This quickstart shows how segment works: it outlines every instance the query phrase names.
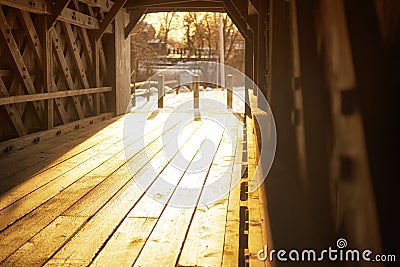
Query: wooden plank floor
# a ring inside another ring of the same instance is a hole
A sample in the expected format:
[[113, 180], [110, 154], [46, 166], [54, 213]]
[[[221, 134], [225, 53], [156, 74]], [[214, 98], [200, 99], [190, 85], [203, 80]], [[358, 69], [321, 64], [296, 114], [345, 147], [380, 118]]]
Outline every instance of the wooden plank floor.
[[[182, 94], [165, 100], [165, 109], [155, 114], [149, 119], [137, 110], [125, 116], [113, 119], [16, 152], [0, 158], [0, 266], [222, 266], [238, 266], [240, 186], [243, 145], [243, 124], [239, 117], [221, 106], [217, 108], [206, 102], [201, 102], [200, 120], [192, 120], [186, 123], [173, 156], [168, 160], [164, 152], [170, 141], [163, 140], [163, 135], [179, 126], [194, 110], [182, 111], [183, 116], [178, 112], [173, 114], [175, 122], [168, 128], [163, 126], [176, 105], [192, 99], [192, 94]], [[206, 139], [216, 144], [212, 159], [206, 167], [194, 173], [189, 171], [204, 151]], [[138, 122], [146, 120], [146, 147], [140, 142], [143, 131], [134, 131], [128, 137], [123, 135], [124, 122], [128, 117]], [[222, 177], [221, 188], [234, 187], [228, 194], [210, 191], [206, 185]], [[184, 169], [178, 171], [172, 162], [181, 154], [189, 159]], [[217, 201], [203, 205], [212, 193], [221, 194]], [[218, 92], [215, 96], [208, 92], [210, 98], [223, 99], [223, 92]], [[179, 190], [196, 184], [199, 190]], [[189, 203], [185, 209], [173, 204]], [[212, 120], [220, 122], [223, 127], [216, 127]], [[168, 188], [162, 186], [166, 178], [169, 184]]]

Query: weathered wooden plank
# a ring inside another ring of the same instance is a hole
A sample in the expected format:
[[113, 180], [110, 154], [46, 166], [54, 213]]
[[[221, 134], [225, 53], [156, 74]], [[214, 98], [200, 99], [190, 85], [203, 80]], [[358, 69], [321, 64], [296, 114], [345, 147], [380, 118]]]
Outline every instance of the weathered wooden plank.
[[60, 214], [82, 196], [89, 190], [94, 187], [102, 181], [103, 177], [100, 179], [95, 179], [97, 178], [89, 175], [90, 179], [83, 179], [84, 183], [80, 182], [74, 184], [58, 194], [57, 196], [51, 199], [45, 204], [38, 207], [13, 225], [1, 232], [0, 233], [0, 261], [2, 261], [8, 257], [19, 248], [39, 232], [47, 225], [57, 218]]
[[[0, 206], [1, 212], [7, 207], [18, 202], [23, 198], [26, 199], [31, 194], [44, 186], [48, 186], [52, 182], [54, 185], [56, 179], [61, 180], [65, 176], [71, 176], [71, 172], [76, 172], [75, 168], [80, 167], [80, 163], [89, 163], [86, 167], [90, 166], [90, 161], [94, 161], [96, 154], [100, 152], [103, 157], [107, 155], [103, 151], [107, 151], [113, 155], [117, 153], [121, 153], [123, 149], [122, 145], [118, 146], [121, 142], [121, 138], [115, 138], [118, 132], [118, 128], [108, 129], [106, 134], [102, 137], [98, 138], [94, 138], [78, 146], [71, 151], [67, 153], [62, 157], [52, 162], [47, 167], [44, 161], [43, 169], [25, 183], [19, 185], [14, 188], [3, 195], [1, 204]], [[133, 140], [131, 141], [136, 144], [141, 135], [135, 134], [130, 137], [126, 140]], [[24, 174], [18, 172], [18, 175], [8, 176], [8, 179], [12, 181], [16, 180]], [[61, 146], [56, 149], [63, 149]], [[114, 149], [119, 149], [116, 153]], [[29, 167], [29, 161], [28, 165], [23, 167]], [[30, 173], [29, 169], [25, 170]], [[46, 194], [50, 194], [49, 190]], [[38, 202], [38, 199], [33, 200]], [[14, 215], [17, 215], [14, 210]]]
[[[43, 161], [44, 165], [37, 168], [41, 171], [44, 166], [49, 168], [56, 165], [58, 160], [62, 161], [63, 157], [59, 155], [68, 156], [68, 155], [72, 156], [89, 148], [88, 143], [91, 144], [91, 140], [103, 140], [105, 134], [102, 129], [105, 128], [111, 130], [111, 127], [106, 127], [117, 119], [109, 120], [97, 123], [88, 128], [83, 131], [77, 131], [71, 132], [65, 135], [61, 135], [56, 138], [42, 142], [34, 146], [30, 146], [18, 151], [8, 154], [0, 156], [0, 168], [2, 171], [0, 178], [0, 180], [16, 172], [20, 169], [20, 166], [29, 166], [34, 169], [36, 164]], [[32, 156], [35, 152], [38, 156], [33, 158]], [[66, 154], [65, 151], [69, 151]]]
[[[194, 212], [199, 200], [202, 189], [209, 174], [209, 171], [214, 162], [211, 162], [210, 165], [201, 171], [194, 173], [185, 172], [180, 179], [174, 178], [179, 187], [186, 188], [189, 184], [192, 189], [194, 185], [200, 186], [193, 190], [182, 190], [174, 191], [172, 196], [167, 203], [184, 203], [189, 206], [186, 208], [180, 208], [173, 205], [166, 205], [154, 229], [148, 239], [139, 256], [135, 261], [134, 266], [176, 266], [178, 258], [190, 225]], [[223, 134], [221, 129], [212, 129], [211, 125], [207, 126], [205, 125], [201, 130], [204, 139], [197, 139], [202, 140], [208, 139], [216, 145], [216, 153], [217, 153]], [[192, 148], [193, 158], [195, 158], [199, 150], [194, 153]], [[163, 253], [159, 253], [160, 245], [163, 249]], [[167, 175], [168, 179], [173, 178], [169, 175]], [[205, 131], [213, 134], [203, 133]]]
[[[115, 178], [108, 180], [95, 190], [86, 195], [85, 197], [76, 203], [66, 211], [63, 213], [66, 215], [76, 216], [81, 215], [90, 216], [94, 214], [96, 210], [100, 209], [103, 203], [104, 203], [114, 195], [127, 181], [126, 179], [121, 179], [119, 176], [114, 177], [119, 181], [114, 181]], [[162, 163], [165, 161], [159, 160], [155, 160], [162, 158], [163, 154], [152, 153], [155, 151], [160, 151], [167, 144], [160, 144], [159, 134], [157, 137], [158, 130], [152, 133], [156, 137], [154, 140], [146, 149], [146, 151], [140, 150], [139, 155], [135, 159], [129, 160], [130, 164], [135, 163], [128, 171], [132, 174], [135, 174], [136, 179], [144, 173], [150, 178], [153, 170], [149, 168], [142, 170], [142, 167], [148, 164], [148, 157], [151, 158], [153, 168], [163, 168], [168, 162]], [[97, 169], [93, 174], [98, 176], [103, 175], [107, 175], [111, 168], [110, 169], [107, 162], [102, 167]], [[124, 162], [125, 157], [121, 152], [111, 160], [122, 166], [121, 162]], [[148, 156], [144, 156], [145, 152]], [[155, 159], [153, 159], [153, 155], [155, 155]], [[128, 170], [126, 167], [124, 171]]]
[[[74, 162], [63, 163], [61, 167], [56, 170], [46, 172], [39, 175], [41, 179], [39, 180], [47, 180], [45, 184], [36, 189], [32, 188], [30, 190], [31, 192], [0, 211], [1, 216], [0, 225], [0, 231], [11, 225], [38, 206], [44, 203], [59, 193], [64, 188], [69, 186], [94, 169], [108, 160], [108, 157], [104, 157], [104, 155], [96, 155], [91, 157], [86, 155], [81, 154], [79, 158], [82, 158], [83, 162], [81, 164], [77, 164]], [[14, 196], [11, 198], [4, 198], [7, 205], [10, 201], [14, 201]], [[93, 153], [99, 153], [100, 151], [93, 150]], [[54, 177], [49, 180], [49, 176]]]
[[[71, 172], [78, 172], [74, 169], [82, 167], [79, 165], [85, 162], [87, 169], [98, 153], [102, 157], [121, 156], [120, 162], [125, 162], [123, 155], [123, 150], [126, 149], [126, 153], [135, 153], [141, 149], [140, 137], [140, 133], [135, 133], [125, 139], [126, 148], [122, 147], [121, 138], [117, 135], [119, 127], [115, 127], [115, 122], [112, 128], [108, 127], [102, 131], [105, 137], [99, 138], [93, 138], [82, 144], [77, 146], [72, 151], [67, 153], [62, 157], [53, 162], [42, 171], [25, 183], [19, 185], [3, 195], [0, 207], [2, 215], [3, 210], [11, 205], [14, 205], [23, 198], [24, 202], [28, 198], [32, 198], [31, 193], [35, 193], [39, 189], [44, 189], [41, 187], [48, 186], [52, 183], [57, 183], [56, 179], [65, 181], [59, 181], [63, 183], [70, 178], [63, 178], [63, 177], [72, 175]], [[162, 127], [156, 124], [149, 128], [148, 137], [152, 142], [160, 136], [159, 131]], [[50, 190], [46, 189], [45, 195], [51, 194]], [[108, 172], [108, 169], [102, 169], [103, 174]], [[38, 197], [34, 197], [33, 202], [38, 201]], [[13, 182], [16, 178], [9, 177]], [[113, 169], [109, 168], [112, 174]], [[16, 216], [16, 209], [13, 216]], [[101, 172], [95, 175], [99, 176]], [[101, 163], [102, 167], [105, 164]], [[33, 205], [31, 203], [26, 205]]]
[[[136, 170], [130, 171], [131, 175], [127, 175], [129, 172], [126, 168], [121, 169], [121, 173], [116, 173], [112, 175], [119, 180], [124, 180], [125, 184], [111, 200], [103, 206], [86, 225], [53, 257], [47, 262], [46, 266], [58, 265], [61, 262], [68, 263], [79, 262], [89, 264], [94, 258], [98, 251], [116, 230], [116, 227], [120, 225], [122, 221], [127, 215], [132, 208], [143, 195], [146, 188], [141, 188], [136, 181], [131, 178], [132, 172], [139, 171], [133, 176], [137, 179], [145, 179], [149, 185], [157, 176], [158, 172], [153, 170], [153, 168], [159, 171], [165, 168], [168, 162], [163, 155], [161, 148], [168, 144], [158, 143], [160, 153], [156, 154], [157, 159], [151, 161], [144, 167], [140, 164], [136, 164], [132, 167]], [[99, 197], [95, 195], [85, 200], [87, 205]], [[90, 246], [85, 245], [89, 236], [92, 241]], [[86, 205], [81, 205], [80, 209], [86, 207]], [[126, 184], [126, 177], [130, 178]], [[65, 213], [70, 215], [70, 211]], [[92, 226], [100, 227], [102, 229], [97, 228]], [[89, 213], [92, 212], [90, 207]], [[79, 250], [75, 249], [79, 246]]]
[[53, 129], [36, 133], [30, 134], [19, 138], [13, 139], [0, 143], [0, 151], [4, 152], [10, 148], [13, 150], [18, 150], [25, 147], [32, 145], [34, 141], [39, 139], [41, 141], [53, 138], [60, 134], [58, 133], [64, 134], [76, 130], [79, 124], [79, 128], [83, 128], [94, 123], [108, 119], [109, 119], [115, 115], [112, 113], [105, 113], [98, 116], [91, 117], [75, 122], [68, 123], [68, 124], [55, 127]]
[[[104, 180], [105, 176], [94, 176], [89, 173], [71, 185], [42, 205], [33, 210], [17, 222], [0, 233], [0, 257], [0, 261], [5, 259], [44, 227], [50, 223], [69, 207]], [[111, 211], [118, 212], [120, 206], [136, 197], [133, 193], [141, 194], [136, 185], [134, 192], [120, 189], [120, 193], [114, 197], [113, 205], [108, 205], [106, 209], [106, 213]], [[137, 184], [131, 179], [132, 177], [127, 168], [122, 168], [125, 162], [120, 162], [109, 172], [113, 173], [114, 182], [125, 179], [131, 181], [130, 186]], [[142, 148], [142, 153], [138, 153], [132, 156], [132, 161], [140, 160], [145, 152]], [[160, 139], [160, 135], [156, 138]], [[119, 171], [115, 171], [116, 167]], [[129, 188], [128, 184], [125, 188]], [[149, 157], [152, 157], [150, 153]]]
[[[225, 232], [229, 199], [229, 193], [219, 200], [206, 206], [197, 208], [179, 258], [178, 266], [221, 266], [223, 257]], [[235, 160], [242, 157], [241, 151], [242, 145], [237, 136], [237, 125], [233, 130], [231, 144], [225, 134], [223, 138], [207, 179], [216, 180], [222, 180], [221, 188], [232, 188], [240, 178], [240, 171], [234, 173]], [[200, 204], [205, 195], [218, 194], [218, 192], [211, 192], [204, 188], [200, 200]], [[233, 153], [233, 158], [229, 153], [232, 143], [237, 145]]]
[[[123, 262], [128, 262], [132, 263], [133, 261], [140, 251], [141, 244], [135, 244], [136, 249], [132, 250], [130, 245], [118, 248], [120, 257], [116, 258], [109, 258], [108, 250], [115, 250], [115, 246], [119, 244], [119, 239], [114, 234], [96, 258], [93, 265], [107, 266], [112, 260], [116, 260], [111, 264], [115, 264]], [[161, 152], [152, 160], [151, 167], [153, 168], [143, 168], [135, 175], [136, 179], [145, 179], [148, 186], [152, 186], [151, 181], [155, 179], [159, 173], [164, 171], [169, 161]], [[150, 204], [154, 204], [154, 199], [150, 202], [143, 202], [144, 191], [148, 189], [136, 186], [135, 190], [121, 193], [125, 195], [138, 195], [137, 198], [141, 201], [135, 205], [131, 213], [127, 214], [126, 212], [122, 218], [121, 218], [121, 214], [110, 216], [114, 217], [118, 216], [122, 219], [128, 215], [130, 219], [137, 220], [131, 217], [135, 212], [135, 210], [144, 210], [140, 207], [146, 206], [148, 209]], [[183, 144], [181, 148], [187, 150], [191, 151], [191, 144], [189, 140], [194, 137], [193, 133], [199, 129], [199, 125], [193, 125], [186, 135], [182, 137]], [[76, 252], [73, 256], [76, 260], [77, 254], [80, 261], [88, 262], [94, 254], [96, 247], [86, 248], [84, 253]], [[87, 236], [92, 236], [91, 230], [88, 226], [85, 234], [79, 237], [79, 243], [70, 244], [63, 254], [68, 255], [70, 250], [74, 247], [83, 245]], [[87, 205], [99, 197], [97, 196], [93, 196], [81, 205], [79, 214], [83, 214], [88, 215]], [[129, 238], [134, 238], [138, 233], [129, 232]], [[157, 208], [159, 214], [162, 212], [164, 204]], [[133, 205], [123, 208], [128, 212], [132, 209]], [[98, 221], [93, 223], [93, 225], [104, 225], [104, 223]], [[124, 228], [127, 222], [125, 218], [120, 227]], [[99, 247], [103, 242], [96, 241]], [[61, 258], [54, 261], [56, 263], [61, 260]], [[118, 213], [123, 212], [119, 208]], [[102, 218], [102, 220], [107, 220], [108, 216], [106, 218]], [[70, 214], [72, 213], [67, 211], [66, 214]], [[76, 210], [71, 214], [76, 214]], [[89, 210], [89, 215], [91, 212], [89, 208]], [[124, 207], [122, 204], [120, 207]], [[68, 257], [67, 261], [70, 261]]]
[[74, 90], [60, 91], [51, 92], [47, 93], [43, 93], [30, 95], [21, 95], [4, 97], [0, 98], [0, 105], [16, 104], [17, 103], [37, 101], [49, 99], [62, 98], [69, 97], [73, 96], [86, 95], [97, 93], [109, 92], [112, 91], [112, 87], [101, 87], [97, 88], [91, 88]]
[[[0, 175], [0, 182], [2, 189], [10, 187], [28, 178], [30, 178], [28, 182], [19, 185], [15, 187], [4, 196], [0, 208], [1, 209], [8, 203], [12, 203], [11, 197], [16, 200], [35, 190], [52, 179], [56, 178], [56, 174], [62, 174], [69, 170], [64, 168], [64, 164], [69, 164], [70, 161], [77, 161], [73, 158], [78, 156], [82, 158], [82, 154], [90, 154], [87, 150], [94, 148], [100, 143], [115, 139], [112, 134], [117, 134], [117, 131], [113, 128], [107, 127], [109, 133], [98, 134], [93, 137], [86, 140], [81, 144], [76, 144], [73, 139], [65, 139], [78, 137], [80, 136], [72, 133], [59, 140], [60, 142], [64, 141], [64, 143], [49, 149], [41, 152], [41, 157], [28, 157], [22, 160], [17, 165], [3, 167], [3, 171]], [[51, 171], [53, 176], [45, 176], [46, 171]], [[44, 181], [41, 183], [36, 181]], [[44, 143], [48, 144], [49, 142]]]
[[[79, 195], [84, 197], [80, 199], [75, 197], [75, 201], [79, 200], [77, 203], [73, 204], [72, 209], [76, 211], [76, 208], [79, 208], [81, 203], [92, 204], [89, 208], [84, 211], [91, 213], [87, 216], [83, 213], [79, 213], [76, 217], [82, 217], [86, 219], [94, 215], [105, 206], [106, 211], [110, 212], [106, 203], [116, 201], [110, 210], [121, 211], [116, 208], [118, 204], [122, 205], [131, 199], [127, 197], [126, 192], [122, 194], [123, 190], [120, 190], [127, 184], [128, 180], [132, 182], [132, 176], [126, 168], [121, 167], [125, 163], [122, 156], [118, 161], [114, 161], [112, 165], [105, 163], [106, 165], [99, 166], [101, 175], [92, 172], [87, 175], [77, 182], [82, 188], [79, 193], [79, 188], [76, 189]], [[145, 152], [137, 154], [132, 158], [135, 162], [140, 161], [144, 164], [149, 162], [143, 157], [143, 153], [149, 153], [150, 158], [155, 153], [159, 153], [161, 150], [159, 146], [153, 146], [153, 148]], [[49, 237], [43, 236], [36, 245], [42, 246], [45, 242], [48, 250], [53, 253], [62, 246], [58, 244], [54, 244]], [[67, 228], [71, 233], [75, 233], [77, 231], [84, 225], [82, 223], [77, 225], [62, 225], [63, 228]], [[43, 258], [43, 255], [33, 253], [35, 254], [29, 255], [30, 260], [41, 261], [42, 265], [48, 258]], [[58, 223], [56, 219], [48, 225], [45, 229], [54, 227]], [[93, 198], [94, 195], [104, 195], [102, 194], [107, 193], [105, 198]], [[141, 169], [144, 165], [138, 162], [136, 169]], [[52, 212], [58, 214], [63, 210], [61, 209], [57, 209]], [[111, 221], [105, 225], [112, 226], [115, 222]], [[96, 231], [96, 229], [90, 226], [90, 231]], [[140, 190], [136, 190], [136, 194], [140, 194]], [[87, 184], [92, 185], [88, 187], [82, 186]], [[92, 180], [98, 181], [94, 184]], [[68, 238], [69, 238], [73, 235], [71, 234]], [[67, 211], [66, 213], [72, 213]], [[86, 194], [82, 193], [89, 192]], [[58, 198], [59, 196], [54, 197]]]
[[88, 218], [84, 217], [60, 216], [36, 235], [28, 242], [22, 246], [14, 253], [4, 261], [0, 265], [5, 266], [36, 266], [39, 264], [43, 263], [50, 257], [53, 252], [53, 248], [62, 246], [68, 239]]
[[107, 244], [93, 262], [90, 266], [109, 266], [117, 263], [121, 266], [129, 266], [134, 258], [139, 254], [141, 249], [144, 245], [153, 228], [157, 221], [157, 218], [146, 218], [142, 217], [140, 218], [134, 217], [136, 218], [126, 218]]
[[[137, 185], [137, 179], [142, 179], [148, 182], [147, 186], [153, 186], [152, 181], [156, 182], [157, 174], [165, 172], [167, 178], [171, 177], [176, 185], [183, 186], [195, 183], [204, 184], [193, 175], [186, 175], [180, 180], [169, 164], [162, 151], [163, 146], [168, 145], [159, 141], [155, 146], [148, 146], [152, 162], [143, 163], [144, 154], [138, 154], [128, 162], [138, 171], [134, 174], [126, 168], [122, 147], [118, 144], [108, 150], [89, 149], [100, 157], [110, 157], [107, 161], [86, 174], [80, 173], [81, 177], [71, 184], [66, 180], [65, 188], [43, 204], [36, 203], [36, 207], [6, 229], [0, 232], [0, 262], [5, 258], [5, 263], [12, 265], [57, 265], [62, 264], [107, 266], [111, 265], [127, 266], [132, 265], [140, 252], [148, 251], [149, 242], [157, 253], [151, 256], [169, 258], [159, 260], [155, 259], [153, 265], [158, 266], [168, 261], [172, 262], [173, 256], [178, 259], [180, 251], [184, 246], [185, 236], [191, 236], [200, 223], [196, 222], [199, 217], [203, 218], [202, 222], [219, 222], [217, 227], [210, 226], [203, 238], [201, 251], [207, 251], [211, 253], [200, 254], [198, 263], [217, 262], [218, 254], [221, 262], [223, 245], [228, 246], [227, 233], [223, 244], [224, 231], [216, 230], [223, 228], [229, 217], [221, 222], [218, 220], [226, 210], [231, 208], [232, 203], [216, 203], [204, 214], [200, 215], [199, 208], [195, 211], [195, 207], [185, 212], [178, 208], [173, 211], [166, 205], [148, 196], [145, 191], [152, 193], [150, 187]], [[200, 190], [197, 195], [179, 193], [173, 188], [161, 191], [161, 198], [172, 203], [179, 199], [186, 199], [195, 203], [204, 196]], [[203, 127], [200, 134], [187, 134], [188, 139], [203, 139], [209, 133], [214, 135], [219, 133], [207, 127]], [[155, 127], [163, 127], [163, 122], [170, 114], [162, 112], [152, 121], [147, 121]], [[225, 160], [215, 160], [206, 179], [213, 179], [212, 171], [218, 172], [218, 167], [226, 165]], [[193, 142], [189, 142], [180, 152], [195, 154]], [[102, 142], [105, 148], [110, 146], [122, 136], [114, 136]], [[240, 173], [241, 162], [235, 158], [234, 171]], [[221, 148], [228, 143], [221, 134], [222, 141], [216, 155], [217, 159]], [[70, 161], [71, 165], [86, 164], [79, 158]], [[56, 187], [49, 186], [50, 190], [38, 188], [44, 192], [55, 191]], [[114, 134], [108, 129], [103, 129], [104, 136]], [[199, 128], [204, 121], [191, 122]], [[152, 264], [149, 260], [141, 259], [145, 265]], [[227, 123], [226, 128], [235, 127], [234, 123]], [[212, 240], [212, 232], [218, 233], [218, 237]], [[233, 219], [232, 225], [238, 226], [238, 220]], [[212, 244], [204, 250], [206, 242]], [[156, 167], [155, 173], [150, 167]], [[160, 233], [167, 232], [165, 237]], [[122, 127], [120, 123], [115, 129]], [[174, 255], [166, 257], [166, 253]], [[49, 149], [48, 154], [54, 153]], [[237, 141], [238, 146], [243, 145]], [[135, 153], [132, 148], [130, 153]], [[79, 218], [75, 222], [73, 218]], [[219, 140], [217, 135], [214, 139]], [[30, 202], [31, 198], [25, 201]]]

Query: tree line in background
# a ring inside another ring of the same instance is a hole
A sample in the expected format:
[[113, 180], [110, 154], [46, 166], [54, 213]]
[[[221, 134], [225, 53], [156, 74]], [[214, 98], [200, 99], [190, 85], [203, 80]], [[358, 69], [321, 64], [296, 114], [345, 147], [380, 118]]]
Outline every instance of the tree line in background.
[[[211, 12], [162, 12], [164, 13], [150, 14], [148, 16], [156, 16], [159, 22], [158, 25], [152, 25], [146, 21], [146, 16], [140, 21], [133, 30], [131, 34], [131, 50], [132, 74], [136, 81], [145, 80], [155, 73], [151, 66], [155, 62], [160, 61], [167, 62], [173, 58], [206, 60], [210, 60], [220, 62], [219, 39], [219, 13]], [[244, 39], [232, 21], [226, 13], [222, 13], [222, 26], [225, 64], [241, 71], [244, 71]]]

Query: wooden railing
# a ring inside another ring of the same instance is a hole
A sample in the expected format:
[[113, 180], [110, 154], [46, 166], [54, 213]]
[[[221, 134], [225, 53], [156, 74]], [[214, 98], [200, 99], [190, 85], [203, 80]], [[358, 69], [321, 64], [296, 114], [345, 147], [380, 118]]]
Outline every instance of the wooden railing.
[[55, 92], [43, 93], [23, 95], [12, 96], [2, 97], [0, 99], [0, 105], [16, 104], [17, 103], [30, 102], [50, 99], [70, 97], [72, 96], [85, 95], [98, 93], [111, 92], [113, 87], [101, 87], [99, 88], [92, 88], [76, 90], [57, 91]]

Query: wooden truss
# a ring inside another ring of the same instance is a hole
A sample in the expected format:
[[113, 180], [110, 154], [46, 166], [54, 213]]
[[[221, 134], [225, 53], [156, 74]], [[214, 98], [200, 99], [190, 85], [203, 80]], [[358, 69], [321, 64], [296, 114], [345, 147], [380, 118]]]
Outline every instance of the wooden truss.
[[112, 92], [112, 82], [106, 75], [111, 72], [108, 68], [113, 64], [108, 64], [103, 46], [103, 35], [114, 31], [112, 23], [117, 13], [126, 1], [59, 0], [54, 5], [49, 1], [39, 0], [25, 1], [21, 0], [17, 1], [0, 0], [0, 107], [4, 112], [0, 112], [0, 122], [2, 126], [0, 132], [0, 142], [13, 138], [20, 137], [35, 132], [48, 129], [93, 116], [97, 116], [112, 111], [106, 100], [106, 93]]

